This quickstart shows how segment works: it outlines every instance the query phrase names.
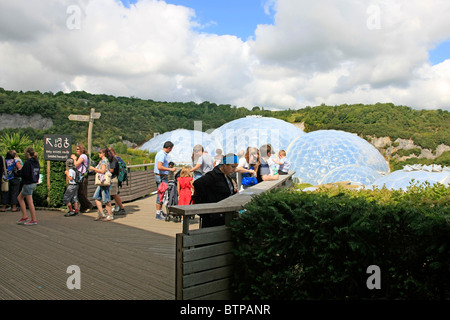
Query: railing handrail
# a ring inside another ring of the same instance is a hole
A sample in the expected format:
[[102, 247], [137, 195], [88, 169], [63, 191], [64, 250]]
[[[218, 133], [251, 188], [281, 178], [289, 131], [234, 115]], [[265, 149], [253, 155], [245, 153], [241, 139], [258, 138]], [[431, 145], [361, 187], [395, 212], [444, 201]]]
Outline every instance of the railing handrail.
[[137, 168], [143, 167], [154, 166], [154, 163], [144, 163], [146, 164], [132, 165], [127, 165], [127, 167], [128, 169]]

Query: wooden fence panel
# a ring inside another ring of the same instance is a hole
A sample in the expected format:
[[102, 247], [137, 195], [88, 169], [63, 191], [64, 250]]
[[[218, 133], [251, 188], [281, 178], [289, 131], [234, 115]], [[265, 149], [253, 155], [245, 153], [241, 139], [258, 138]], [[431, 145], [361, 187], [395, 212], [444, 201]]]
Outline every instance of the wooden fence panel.
[[189, 235], [183, 234], [177, 234], [177, 250], [176, 265], [177, 275], [176, 282], [180, 285], [177, 285], [177, 299], [189, 300], [196, 299], [231, 299], [231, 292], [229, 286], [233, 270], [234, 257], [232, 253], [233, 245], [231, 238], [231, 229], [225, 226], [208, 228], [191, 231]]
[[[120, 190], [119, 194], [123, 202], [132, 201], [145, 196], [153, 193], [157, 191], [155, 179], [153, 170], [147, 167], [153, 167], [153, 164], [147, 164], [149, 165], [128, 166], [128, 182], [124, 182]], [[97, 187], [94, 182], [95, 182], [95, 175], [88, 175], [88, 190], [87, 192], [88, 198], [94, 205], [93, 195]], [[144, 167], [144, 170], [135, 170], [135, 169]], [[113, 198], [112, 200], [113, 204], [114, 202]]]
[[[255, 196], [269, 190], [280, 188], [288, 188], [293, 186], [292, 176], [296, 172], [291, 172], [286, 176], [280, 177], [279, 181], [267, 181], [256, 185], [238, 194], [216, 203], [171, 207], [169, 212], [183, 215], [183, 233], [177, 234], [176, 273], [176, 300], [193, 300], [197, 299], [206, 300], [229, 300], [234, 298], [231, 288], [232, 275], [235, 270], [231, 229], [227, 224], [237, 212]], [[225, 226], [214, 227], [195, 230], [189, 230], [189, 216], [205, 213], [224, 213], [227, 221]]]

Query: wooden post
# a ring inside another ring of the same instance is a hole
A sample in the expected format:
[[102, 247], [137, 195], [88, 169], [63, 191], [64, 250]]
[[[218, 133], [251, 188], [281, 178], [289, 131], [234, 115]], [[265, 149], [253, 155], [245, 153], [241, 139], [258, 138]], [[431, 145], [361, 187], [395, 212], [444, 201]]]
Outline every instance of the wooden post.
[[101, 113], [95, 113], [95, 109], [91, 107], [90, 114], [91, 115], [74, 115], [72, 114], [68, 116], [69, 120], [78, 121], [84, 121], [89, 122], [88, 133], [88, 155], [89, 159], [91, 158], [92, 148], [92, 133], [94, 121], [95, 119], [99, 119], [101, 115]]
[[47, 196], [47, 205], [50, 201], [49, 195], [50, 191], [50, 171], [51, 165], [50, 167], [50, 162], [49, 160], [45, 161], [47, 162], [47, 187], [48, 191]]
[[92, 133], [94, 120], [93, 116], [95, 112], [95, 108], [91, 108], [91, 110], [89, 118], [88, 137], [88, 159], [91, 159], [92, 147]]

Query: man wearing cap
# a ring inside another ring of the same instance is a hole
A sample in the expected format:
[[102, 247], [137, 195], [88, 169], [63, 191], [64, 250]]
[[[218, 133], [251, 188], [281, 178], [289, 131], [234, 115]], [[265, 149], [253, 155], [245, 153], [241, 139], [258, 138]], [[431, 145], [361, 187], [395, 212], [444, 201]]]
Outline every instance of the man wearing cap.
[[[236, 193], [237, 193], [237, 188], [230, 175], [235, 172], [238, 165], [238, 157], [232, 153], [223, 157], [222, 164], [217, 166], [211, 171], [207, 173], [202, 177], [194, 181], [194, 188], [195, 192], [194, 197], [194, 203], [213, 203], [218, 202]], [[225, 221], [223, 214], [201, 214], [201, 228], [223, 225]]]

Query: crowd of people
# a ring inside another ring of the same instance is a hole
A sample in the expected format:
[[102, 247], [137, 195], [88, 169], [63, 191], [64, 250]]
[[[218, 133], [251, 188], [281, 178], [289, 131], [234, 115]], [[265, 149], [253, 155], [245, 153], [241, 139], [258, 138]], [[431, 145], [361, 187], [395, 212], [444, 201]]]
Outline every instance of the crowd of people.
[[[166, 141], [160, 151], [156, 154], [154, 170], [156, 186], [159, 191], [162, 185], [168, 184], [170, 176], [171, 181], [176, 180], [176, 205], [186, 205], [217, 202], [263, 181], [276, 180], [282, 175], [288, 173], [290, 164], [285, 151], [280, 149], [277, 155], [270, 144], [264, 144], [260, 148], [250, 147], [235, 154], [229, 154], [223, 155], [221, 149], [216, 149], [216, 156], [212, 157], [201, 145], [194, 146], [192, 154], [192, 165], [185, 165], [175, 174], [177, 168], [170, 162], [168, 156], [175, 145], [170, 141]], [[96, 208], [97, 214], [96, 221], [110, 221], [114, 219], [114, 214], [125, 214], [125, 209], [119, 194], [120, 183], [117, 178], [120, 159], [113, 148], [101, 148], [98, 154], [100, 160], [96, 166], [91, 165], [87, 155], [87, 149], [80, 143], [76, 148], [76, 154], [72, 154], [66, 162], [66, 173], [68, 184], [62, 201], [67, 207], [66, 217], [74, 216], [81, 212], [88, 212]], [[20, 210], [23, 217], [16, 223], [26, 225], [37, 225], [37, 220], [32, 196], [39, 180], [40, 168], [37, 154], [32, 147], [25, 149], [26, 160], [24, 164], [14, 150], [8, 151], [5, 157], [0, 156], [0, 170], [3, 182], [8, 182], [8, 187], [2, 190], [2, 204], [0, 211], [5, 212], [8, 205], [14, 213]], [[208, 227], [223, 224], [223, 216], [210, 214], [201, 216], [200, 222], [202, 227]], [[109, 183], [96, 183], [97, 188], [92, 196], [95, 206], [91, 202], [87, 193], [88, 187], [87, 173], [96, 174], [96, 178]], [[156, 219], [163, 220], [168, 216], [163, 209], [163, 193], [158, 193], [156, 199]], [[116, 207], [112, 208], [111, 201], [114, 200]], [[29, 210], [30, 218], [27, 213], [27, 205]]]
[[[8, 205], [10, 205], [12, 211], [19, 211], [17, 207], [19, 205], [22, 217], [16, 223], [27, 226], [37, 225], [37, 219], [33, 199], [33, 193], [39, 181], [40, 173], [40, 167], [38, 159], [38, 155], [32, 147], [27, 147], [24, 152], [26, 159], [25, 163], [18, 157], [15, 150], [8, 151], [6, 157], [0, 156], [0, 169], [2, 180], [2, 203], [1, 212], [5, 212]], [[27, 205], [29, 210], [30, 218], [27, 213]]]
[[[192, 156], [192, 166], [184, 166], [177, 175], [178, 205], [187, 205], [201, 203], [211, 203], [220, 201], [236, 193], [263, 181], [277, 180], [280, 175], [287, 174], [290, 168], [290, 163], [284, 150], [280, 150], [276, 155], [270, 144], [266, 144], [258, 148], [249, 146], [246, 151], [235, 154], [222, 155], [222, 149], [217, 149], [215, 158], [207, 153], [201, 145], [194, 146]], [[169, 174], [177, 170], [169, 165], [169, 154], [175, 146], [171, 141], [167, 141], [155, 157], [155, 180], [158, 190], [161, 184], [168, 183]], [[209, 227], [224, 224], [224, 218], [221, 214], [200, 215], [201, 227]], [[156, 201], [156, 219], [164, 220], [167, 214], [163, 210], [163, 193], [158, 193]]]
[[[113, 148], [102, 148], [99, 152], [100, 161], [95, 167], [90, 165], [86, 148], [80, 143], [76, 148], [76, 154], [72, 154], [70, 158], [66, 160], [66, 168], [65, 173], [68, 182], [62, 201], [67, 207], [66, 217], [74, 216], [82, 212], [89, 212], [95, 208], [88, 197], [88, 181], [87, 176], [89, 172], [110, 175], [110, 181], [108, 185], [97, 186], [96, 190], [92, 196], [98, 211], [98, 217], [94, 220], [110, 221], [114, 219], [114, 214], [125, 214], [125, 209], [119, 194], [120, 183], [117, 178], [120, 158]], [[0, 212], [5, 212], [9, 206], [12, 212], [21, 211], [22, 215], [17, 224], [29, 226], [38, 224], [33, 199], [33, 193], [39, 181], [40, 169], [37, 152], [31, 147], [25, 149], [25, 163], [19, 158], [15, 150], [8, 151], [5, 157], [0, 156], [0, 175], [2, 179], [1, 205]], [[112, 198], [115, 202], [116, 208], [112, 209], [111, 202]], [[26, 211], [28, 206], [29, 216]]]

